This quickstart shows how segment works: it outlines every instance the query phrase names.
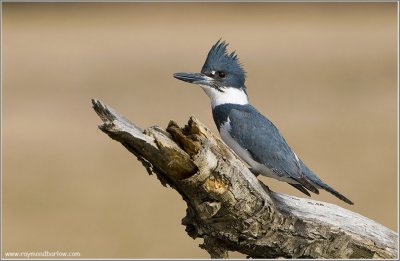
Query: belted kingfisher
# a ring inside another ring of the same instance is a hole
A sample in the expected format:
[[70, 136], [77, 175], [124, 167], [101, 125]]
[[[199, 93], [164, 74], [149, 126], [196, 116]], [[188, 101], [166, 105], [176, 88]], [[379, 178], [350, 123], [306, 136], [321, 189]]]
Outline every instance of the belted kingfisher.
[[183, 81], [199, 85], [211, 99], [211, 103], [213, 118], [224, 142], [242, 159], [250, 166], [250, 170], [256, 175], [262, 175], [286, 182], [310, 197], [309, 191], [319, 194], [318, 189], [323, 189], [349, 204], [354, 203], [325, 183], [305, 165], [301, 159], [291, 149], [275, 125], [265, 117], [249, 103], [245, 83], [245, 72], [235, 52], [227, 53], [228, 44], [223, 41], [219, 40], [210, 50], [200, 73], [175, 73], [174, 77]]

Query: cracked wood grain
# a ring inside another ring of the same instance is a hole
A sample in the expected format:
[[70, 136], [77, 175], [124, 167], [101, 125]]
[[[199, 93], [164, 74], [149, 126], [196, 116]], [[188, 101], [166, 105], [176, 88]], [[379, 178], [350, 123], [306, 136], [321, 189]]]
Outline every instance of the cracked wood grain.
[[140, 160], [149, 173], [155, 173], [162, 184], [170, 186], [182, 195], [187, 204], [186, 216], [181, 220], [191, 238], [203, 238], [205, 242], [199, 246], [206, 250], [212, 258], [228, 258], [228, 251], [237, 251], [253, 258], [388, 258], [393, 259], [398, 258], [398, 234], [370, 219], [332, 204], [282, 194], [271, 191], [255, 177], [240, 159], [222, 141], [195, 118], [191, 117], [187, 125], [182, 128], [171, 120], [166, 130], [159, 127], [151, 127], [143, 130], [120, 115], [114, 110], [100, 101], [93, 98], [93, 107], [103, 122], [99, 128], [113, 139], [119, 142]]

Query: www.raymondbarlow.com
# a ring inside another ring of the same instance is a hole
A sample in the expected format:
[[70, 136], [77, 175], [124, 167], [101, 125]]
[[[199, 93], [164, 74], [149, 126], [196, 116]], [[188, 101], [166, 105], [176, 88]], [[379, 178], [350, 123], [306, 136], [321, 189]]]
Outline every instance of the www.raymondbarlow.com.
[[70, 252], [52, 251], [43, 251], [39, 252], [5, 252], [5, 257], [13, 257], [24, 258], [28, 258], [51, 257], [63, 257], [61, 258], [70, 257], [80, 257], [80, 252]]

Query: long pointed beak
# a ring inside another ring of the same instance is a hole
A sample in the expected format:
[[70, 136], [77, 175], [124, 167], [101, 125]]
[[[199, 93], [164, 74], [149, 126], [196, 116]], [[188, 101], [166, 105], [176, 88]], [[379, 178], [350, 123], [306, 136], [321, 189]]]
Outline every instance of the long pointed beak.
[[212, 78], [200, 73], [187, 73], [182, 72], [178, 73], [175, 73], [173, 76], [177, 79], [190, 83], [204, 85], [210, 85]]

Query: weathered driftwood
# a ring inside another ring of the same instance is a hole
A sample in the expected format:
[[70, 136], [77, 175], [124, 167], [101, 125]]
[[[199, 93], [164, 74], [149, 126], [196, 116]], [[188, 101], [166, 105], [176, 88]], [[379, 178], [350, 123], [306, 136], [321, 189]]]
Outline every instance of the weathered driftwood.
[[228, 258], [228, 251], [238, 251], [250, 257], [279, 258], [398, 258], [398, 235], [389, 229], [365, 217], [332, 204], [272, 192], [255, 177], [235, 154], [216, 136], [194, 117], [190, 118], [188, 125], [183, 128], [171, 121], [166, 131], [156, 126], [143, 130], [133, 124], [100, 101], [92, 99], [93, 107], [104, 123], [99, 128], [124, 146], [140, 160], [149, 173], [155, 173], [163, 185], [167, 184], [178, 191], [186, 202], [188, 207], [182, 222], [191, 238], [204, 238], [204, 243], [200, 246], [209, 252], [212, 258]]

